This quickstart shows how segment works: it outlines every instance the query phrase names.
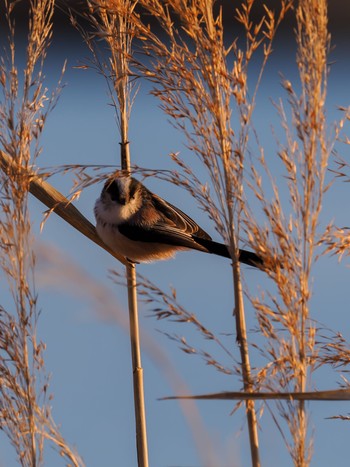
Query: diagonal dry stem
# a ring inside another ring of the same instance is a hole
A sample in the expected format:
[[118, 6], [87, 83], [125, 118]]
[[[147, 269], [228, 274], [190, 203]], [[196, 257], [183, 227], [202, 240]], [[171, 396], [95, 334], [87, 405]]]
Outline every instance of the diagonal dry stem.
[[20, 168], [5, 152], [0, 150], [0, 165], [2, 170], [6, 173], [9, 171], [20, 170], [29, 179], [29, 190], [31, 194], [48, 207], [50, 212], [54, 212], [74, 228], [105, 250], [123, 264], [127, 263], [125, 258], [115, 253], [106, 245], [102, 241], [99, 237], [93, 224], [91, 224], [71, 202], [50, 184], [37, 175], [28, 168]]

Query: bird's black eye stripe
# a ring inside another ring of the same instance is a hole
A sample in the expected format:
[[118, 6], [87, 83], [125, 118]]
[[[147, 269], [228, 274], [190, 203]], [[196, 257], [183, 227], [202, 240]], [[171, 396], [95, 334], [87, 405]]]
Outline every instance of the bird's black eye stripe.
[[120, 192], [118, 183], [114, 181], [110, 182], [107, 182], [103, 190], [110, 194], [111, 199], [115, 201], [119, 201], [120, 197]]
[[133, 198], [134, 198], [137, 188], [138, 184], [136, 180], [132, 179], [131, 180], [131, 181], [129, 189], [129, 193], [130, 199]]

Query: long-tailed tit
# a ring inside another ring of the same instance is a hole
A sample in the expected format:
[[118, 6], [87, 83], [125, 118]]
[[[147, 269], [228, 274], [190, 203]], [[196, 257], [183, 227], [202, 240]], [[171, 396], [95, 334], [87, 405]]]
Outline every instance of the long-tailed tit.
[[[96, 229], [99, 236], [111, 249], [133, 262], [147, 262], [166, 259], [174, 256], [177, 251], [192, 249], [230, 258], [230, 254], [226, 245], [212, 241], [211, 237], [183, 212], [148, 190], [145, 186], [135, 179], [130, 177], [120, 177], [108, 180], [95, 204]], [[262, 261], [260, 257], [251, 251], [239, 250], [239, 261], [255, 267], [262, 266]]]

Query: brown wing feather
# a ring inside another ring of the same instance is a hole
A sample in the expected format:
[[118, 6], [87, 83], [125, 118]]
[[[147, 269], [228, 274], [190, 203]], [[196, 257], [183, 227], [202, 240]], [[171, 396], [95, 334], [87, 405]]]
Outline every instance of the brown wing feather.
[[[211, 237], [191, 218], [177, 207], [165, 201], [161, 198], [156, 195], [153, 195], [153, 199], [154, 205], [163, 218], [164, 224], [169, 225], [169, 221], [173, 222], [173, 227], [189, 235], [195, 235], [198, 237], [206, 239], [211, 241]], [[156, 224], [162, 224], [161, 220]]]

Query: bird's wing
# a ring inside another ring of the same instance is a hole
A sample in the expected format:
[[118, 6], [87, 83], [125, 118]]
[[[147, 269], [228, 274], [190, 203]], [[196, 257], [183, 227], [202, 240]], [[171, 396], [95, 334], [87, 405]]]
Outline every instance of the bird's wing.
[[192, 235], [211, 241], [211, 237], [194, 221], [188, 216], [176, 207], [166, 202], [161, 198], [156, 195], [152, 194], [152, 203], [159, 216], [158, 220], [148, 228], [144, 225], [136, 223], [132, 225], [125, 223], [118, 226], [119, 231], [128, 238], [135, 241], [161, 243], [181, 247], [195, 249], [207, 252], [207, 248], [196, 242]]
[[118, 226], [119, 232], [131, 240], [135, 241], [151, 243], [158, 243], [180, 247], [194, 249], [202, 251], [208, 251], [207, 249], [198, 243], [189, 235], [180, 231], [175, 228], [159, 225], [155, 225], [150, 229], [138, 226], [131, 226], [128, 224], [122, 224]]
[[204, 238], [211, 241], [211, 237], [191, 218], [177, 207], [165, 201], [161, 198], [154, 194], [152, 199], [154, 206], [161, 215], [161, 220], [159, 224], [163, 223], [169, 227], [169, 221], [171, 222], [173, 227], [189, 235], [196, 235], [197, 237]]

